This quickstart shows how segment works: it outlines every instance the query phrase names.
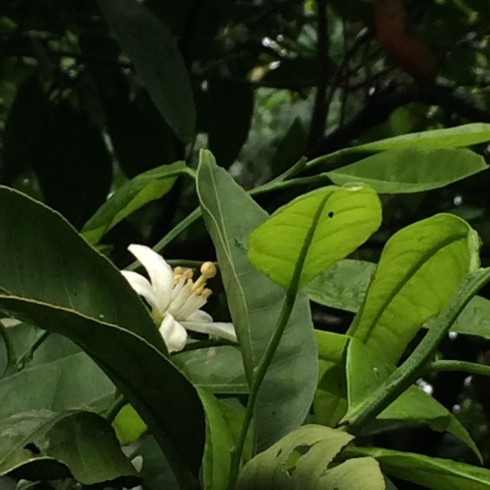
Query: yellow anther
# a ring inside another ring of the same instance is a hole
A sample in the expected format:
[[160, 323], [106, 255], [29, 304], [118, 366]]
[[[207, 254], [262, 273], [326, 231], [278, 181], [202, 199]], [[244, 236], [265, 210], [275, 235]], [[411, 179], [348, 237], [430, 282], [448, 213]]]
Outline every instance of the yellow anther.
[[174, 276], [181, 276], [183, 273], [184, 272], [182, 267], [178, 266], [174, 268]]
[[192, 280], [193, 274], [193, 270], [191, 269], [186, 269], [183, 274], [184, 278], [188, 280]]
[[201, 294], [202, 297], [207, 300], [212, 294], [212, 290], [208, 288], [204, 288], [204, 289]]
[[217, 270], [215, 264], [212, 262], [208, 261], [208, 262], [203, 263], [200, 270], [202, 275], [207, 279], [208, 279], [212, 278], [216, 276]]

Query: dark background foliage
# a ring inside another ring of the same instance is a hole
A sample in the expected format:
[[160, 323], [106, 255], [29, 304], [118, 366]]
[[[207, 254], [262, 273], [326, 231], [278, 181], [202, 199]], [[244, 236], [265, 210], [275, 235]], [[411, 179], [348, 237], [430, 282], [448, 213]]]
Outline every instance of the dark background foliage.
[[[141, 172], [182, 159], [195, 167], [198, 148], [208, 147], [241, 184], [249, 189], [283, 172], [302, 155], [312, 158], [353, 144], [416, 131], [454, 126], [468, 122], [490, 122], [489, 63], [490, 5], [487, 0], [195, 0], [146, 0], [145, 5], [167, 25], [183, 57], [192, 85], [196, 114], [196, 129], [191, 141], [182, 142], [160, 115], [133, 68], [112, 35], [95, 0], [1, 0], [0, 5], [0, 131], [1, 141], [0, 182], [21, 189], [60, 211], [75, 227], [80, 228], [114, 189]], [[384, 196], [384, 226], [358, 254], [361, 259], [376, 260], [386, 239], [400, 227], [442, 211], [459, 214], [478, 230], [483, 240], [482, 262], [490, 265], [489, 176], [485, 173], [439, 190], [413, 195]], [[117, 264], [123, 266], [130, 260], [124, 249], [131, 242], [154, 244], [198, 204], [191, 183], [181, 178], [166, 197], [149, 205], [113, 229], [105, 239]], [[452, 373], [426, 380], [433, 386], [435, 397], [462, 417], [490, 463], [489, 427], [490, 387], [486, 380]], [[380, 436], [379, 445], [472, 461], [464, 449], [447, 436], [418, 428]], [[215, 253], [201, 223], [186, 231], [164, 251], [167, 258], [208, 259]], [[444, 357], [474, 361], [488, 358], [486, 341], [461, 337], [447, 340], [440, 348]], [[344, 332], [351, 318], [341, 312], [314, 307], [316, 327]], [[259, 203], [271, 211], [307, 188], [260, 196]], [[332, 166], [343, 166], [348, 160], [338, 159]], [[485, 154], [485, 147], [476, 150]]]

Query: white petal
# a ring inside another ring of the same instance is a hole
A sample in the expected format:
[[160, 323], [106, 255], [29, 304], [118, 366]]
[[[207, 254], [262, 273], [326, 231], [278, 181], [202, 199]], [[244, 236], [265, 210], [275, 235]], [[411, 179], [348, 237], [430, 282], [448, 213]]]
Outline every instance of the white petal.
[[213, 322], [213, 319], [211, 315], [206, 312], [202, 310], [197, 310], [186, 318], [186, 321], [193, 323], [208, 323]]
[[139, 295], [144, 297], [148, 302], [152, 308], [157, 308], [157, 299], [154, 291], [149, 281], [142, 275], [132, 271], [121, 271], [123, 275], [132, 287]]
[[174, 319], [172, 315], [167, 314], [164, 319], [159, 329], [159, 331], [163, 338], [169, 352], [176, 352], [181, 351], [185, 347], [187, 339], [187, 333], [184, 327]]
[[207, 334], [214, 337], [219, 337], [233, 342], [237, 342], [237, 338], [233, 324], [229, 323], [209, 322], [192, 322], [184, 321], [186, 322], [181, 322], [184, 327], [189, 330], [201, 333]]
[[162, 314], [166, 311], [170, 302], [172, 290], [174, 282], [173, 274], [173, 270], [161, 256], [150, 248], [142, 245], [132, 244], [127, 248], [146, 269], [150, 278], [151, 282], [158, 304], [158, 308]]

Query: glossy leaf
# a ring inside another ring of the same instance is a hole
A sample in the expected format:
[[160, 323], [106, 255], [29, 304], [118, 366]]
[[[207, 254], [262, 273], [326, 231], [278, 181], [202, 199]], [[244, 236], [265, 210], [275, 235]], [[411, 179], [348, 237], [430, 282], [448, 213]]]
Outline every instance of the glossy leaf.
[[374, 459], [370, 458], [356, 459], [343, 464], [330, 466], [334, 459], [354, 437], [345, 432], [320, 426], [306, 425], [289, 434], [277, 443], [251, 460], [243, 469], [238, 482], [238, 489], [277, 488], [285, 489], [308, 488], [335, 488], [339, 490], [350, 490], [358, 487], [362, 480], [362, 489], [371, 490], [385, 490], [384, 477]]
[[477, 234], [466, 222], [452, 215], [440, 214], [404, 228], [390, 238], [384, 248], [373, 280], [370, 285], [360, 311], [348, 333], [368, 345], [383, 361], [394, 365], [399, 359], [408, 344], [425, 321], [439, 312], [450, 298], [465, 275], [479, 266], [478, 250], [479, 246]]
[[184, 473], [180, 477], [194, 482], [200, 467], [204, 441], [204, 416], [202, 406], [197, 393], [194, 388], [168, 358], [146, 341], [128, 330], [92, 319], [74, 311], [30, 300], [0, 295], [0, 309], [7, 311], [27, 322], [66, 336], [75, 342], [92, 357], [144, 419], [174, 466], [174, 469], [182, 466], [189, 468], [194, 476]]
[[[291, 284], [302, 288], [329, 266], [353, 252], [373, 234], [381, 224], [381, 208], [378, 196], [372, 189], [360, 186], [342, 187], [328, 186], [301, 196], [277, 211], [266, 221], [255, 229], [250, 236], [248, 256], [251, 263], [272, 280], [285, 288], [289, 288]], [[299, 266], [299, 276], [295, 275]]]
[[163, 342], [147, 310], [114, 265], [88, 245], [68, 223], [56, 212], [18, 192], [5, 187], [0, 187], [0, 288], [13, 295], [75, 310], [93, 319], [115, 324], [133, 331], [153, 344], [165, 351]]
[[83, 227], [82, 234], [87, 241], [92, 244], [97, 244], [104, 235], [117, 224], [134, 212], [149, 202], [159, 199], [169, 192], [178, 176], [190, 172], [184, 161], [159, 167], [143, 173], [132, 179], [119, 188], [110, 197], [87, 222]]
[[[247, 379], [251, 379], [252, 371], [260, 361], [278, 318], [285, 296], [284, 290], [273, 283], [251, 266], [247, 258], [247, 239], [250, 232], [267, 218], [267, 214], [239, 187], [228, 173], [216, 165], [211, 154], [205, 151], [202, 155], [197, 178], [197, 188], [206, 225], [215, 245], [222, 277], [233, 322], [237, 332]], [[256, 447], [264, 449], [301, 424], [308, 413], [314, 394], [318, 369], [317, 350], [308, 302], [304, 295], [299, 295], [282, 339], [258, 396], [255, 414]]]
[[18, 474], [36, 474], [47, 480], [66, 477], [72, 474], [75, 480], [85, 485], [90, 485], [115, 481], [131, 487], [140, 482], [136, 470], [122, 452], [112, 429], [105, 419], [91, 412], [54, 412], [45, 410], [39, 411], [22, 412], [0, 421], [0, 475], [4, 475], [16, 470]]
[[168, 28], [150, 11], [141, 3], [134, 0], [99, 0], [98, 2], [109, 24], [123, 49], [134, 64], [153, 101], [168, 124], [184, 142], [190, 141], [194, 135], [195, 123], [195, 110], [191, 85], [184, 61]]
[[490, 141], [490, 124], [486, 123], [473, 123], [450, 128], [433, 130], [420, 132], [397, 136], [358, 146], [348, 150], [357, 151], [371, 151], [375, 152], [412, 147], [443, 148], [456, 148], [469, 146]]
[[394, 477], [409, 481], [431, 490], [487, 490], [490, 485], [490, 472], [489, 468], [484, 468], [446, 459], [429, 457], [424, 455], [379, 448], [367, 448], [351, 447], [345, 452], [352, 456], [367, 456], [375, 458], [379, 463], [383, 471]]
[[409, 147], [408, 148], [385, 151], [325, 174], [337, 185], [341, 185], [352, 182], [361, 182], [370, 186], [380, 193], [408, 193], [419, 192], [442, 187], [470, 176], [489, 168], [483, 157], [469, 150], [457, 149], [440, 149]]
[[[427, 423], [434, 431], [448, 431], [469, 446], [481, 460], [481, 454], [467, 431], [453, 414], [418, 386], [414, 385], [404, 392], [376, 417], [380, 420], [401, 420]], [[350, 410], [367, 401], [372, 394], [395, 370], [395, 365], [382, 362], [376, 353], [356, 339], [351, 339], [348, 345], [346, 365], [348, 402]]]

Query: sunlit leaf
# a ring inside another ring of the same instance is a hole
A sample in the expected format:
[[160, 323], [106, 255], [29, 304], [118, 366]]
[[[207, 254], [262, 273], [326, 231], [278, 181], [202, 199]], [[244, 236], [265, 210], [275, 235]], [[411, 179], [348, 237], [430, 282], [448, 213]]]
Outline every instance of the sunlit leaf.
[[478, 251], [479, 241], [478, 235], [467, 223], [453, 215], [440, 214], [404, 228], [390, 238], [384, 248], [373, 279], [366, 294], [363, 305], [348, 333], [360, 340], [373, 349], [382, 361], [394, 364], [398, 361], [407, 345], [425, 321], [440, 312], [467, 273], [479, 267]]
[[[373, 234], [381, 224], [381, 208], [378, 196], [371, 188], [361, 186], [340, 187], [328, 186], [301, 196], [277, 211], [266, 221], [255, 229], [250, 236], [248, 256], [252, 264], [276, 283], [288, 289], [293, 282], [300, 288], [307, 284], [329, 266], [353, 252]], [[294, 277], [298, 265], [300, 276]]]
[[289, 434], [270, 448], [252, 459], [243, 469], [238, 482], [238, 489], [277, 488], [285, 489], [308, 488], [335, 488], [339, 490], [350, 490], [354, 488], [359, 488], [362, 480], [362, 488], [368, 490], [385, 490], [384, 478], [378, 466], [373, 458], [361, 458], [339, 465], [329, 466], [334, 459], [354, 437], [345, 432], [321, 426], [306, 425]]

